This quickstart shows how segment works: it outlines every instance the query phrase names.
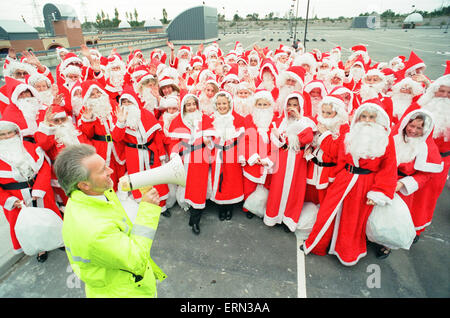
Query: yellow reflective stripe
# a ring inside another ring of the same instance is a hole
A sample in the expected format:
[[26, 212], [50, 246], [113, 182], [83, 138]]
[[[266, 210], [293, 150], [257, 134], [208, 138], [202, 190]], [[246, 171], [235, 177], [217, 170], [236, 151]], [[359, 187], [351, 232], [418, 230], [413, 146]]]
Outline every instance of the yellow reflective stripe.
[[156, 233], [156, 230], [152, 228], [145, 226], [137, 224], [134, 224], [132, 229], [131, 234], [139, 236], [142, 236], [150, 239], [153, 240]]

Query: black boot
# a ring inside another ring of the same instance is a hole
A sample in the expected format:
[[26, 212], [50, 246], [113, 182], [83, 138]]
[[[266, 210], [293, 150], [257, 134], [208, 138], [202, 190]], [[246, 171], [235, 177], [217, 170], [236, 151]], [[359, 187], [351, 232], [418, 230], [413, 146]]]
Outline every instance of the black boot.
[[224, 221], [226, 218], [226, 214], [227, 212], [224, 206], [223, 205], [219, 205], [218, 208], [219, 213], [219, 217], [220, 221]]
[[226, 220], [231, 220], [232, 218], [232, 210], [230, 207], [230, 209], [226, 211]]
[[171, 213], [169, 209], [168, 209], [160, 214], [162, 214], [162, 215], [166, 217], [170, 217], [171, 215]]
[[202, 210], [190, 208], [190, 215], [189, 224], [192, 228], [193, 233], [197, 235], [200, 233], [200, 229], [199, 224], [202, 213]]
[[200, 229], [199, 224], [193, 224], [192, 226], [192, 230], [194, 234], [199, 235], [200, 233]]

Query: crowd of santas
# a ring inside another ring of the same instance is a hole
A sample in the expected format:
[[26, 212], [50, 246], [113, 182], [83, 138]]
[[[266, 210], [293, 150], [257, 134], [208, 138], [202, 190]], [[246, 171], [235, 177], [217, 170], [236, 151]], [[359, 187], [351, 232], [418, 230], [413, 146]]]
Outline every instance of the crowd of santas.
[[[172, 156], [180, 155], [187, 173], [186, 187], [171, 185], [157, 185], [163, 215], [170, 216], [169, 210], [176, 202], [190, 213], [189, 224], [196, 235], [200, 233], [199, 222], [207, 200], [217, 203], [220, 220], [231, 219], [234, 205], [243, 202], [243, 210], [250, 219], [256, 212], [245, 207], [256, 207], [267, 226], [283, 224], [290, 233], [296, 230], [304, 202], [312, 202], [320, 206], [314, 227], [301, 249], [320, 255], [335, 254], [343, 264], [352, 265], [366, 254], [365, 224], [374, 206], [389, 204], [396, 192], [408, 204], [418, 236], [431, 222], [437, 199], [444, 188], [450, 164], [450, 74], [432, 81], [424, 75], [425, 63], [412, 51], [408, 59], [399, 55], [386, 62], [373, 62], [364, 46], [354, 46], [349, 57], [343, 62], [340, 46], [323, 53], [316, 49], [306, 53], [301, 43], [297, 49], [282, 45], [274, 51], [256, 46], [246, 51], [239, 42], [226, 55], [215, 42], [206, 46], [200, 45], [195, 53], [191, 47], [181, 46], [177, 51], [169, 41], [170, 56], [160, 49], [154, 49], [147, 60], [141, 50], [131, 50], [126, 61], [114, 49], [107, 58], [94, 49], [82, 46], [81, 57], [63, 48], [56, 49], [61, 62], [56, 69], [56, 77], [31, 53], [24, 53], [19, 61], [11, 51], [4, 64], [5, 84], [0, 90], [0, 200], [10, 225], [14, 249], [20, 252], [20, 245], [14, 234], [14, 225], [22, 204], [49, 208], [62, 217], [67, 198], [52, 170], [52, 164], [62, 147], [80, 143], [92, 144], [114, 172], [112, 176], [116, 189], [121, 176], [165, 165]], [[379, 256], [389, 256], [389, 249], [380, 246]], [[135, 190], [130, 195], [139, 202], [141, 191]]]

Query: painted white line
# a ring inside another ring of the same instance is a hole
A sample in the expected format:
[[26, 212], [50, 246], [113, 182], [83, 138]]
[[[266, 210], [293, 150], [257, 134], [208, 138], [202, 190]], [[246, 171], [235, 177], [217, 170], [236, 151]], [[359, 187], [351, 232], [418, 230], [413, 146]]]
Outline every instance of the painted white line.
[[[372, 42], [383, 45], [387, 45], [396, 47], [409, 50], [412, 50], [412, 48], [410, 47], [398, 45], [391, 43], [376, 41], [375, 40], [363, 39], [366, 41]], [[418, 48], [414, 48], [413, 47], [414, 51], [419, 51], [427, 53], [431, 53], [436, 54], [436, 52], [434, 51], [423, 50]], [[355, 39], [357, 39], [357, 37], [352, 37]]]
[[301, 251], [299, 247], [303, 244], [303, 238], [300, 237], [299, 233], [295, 232], [295, 233], [297, 241], [296, 248], [297, 252], [297, 282], [298, 294], [298, 298], [307, 298], [306, 289], [306, 284], [305, 263], [305, 256], [303, 251]]

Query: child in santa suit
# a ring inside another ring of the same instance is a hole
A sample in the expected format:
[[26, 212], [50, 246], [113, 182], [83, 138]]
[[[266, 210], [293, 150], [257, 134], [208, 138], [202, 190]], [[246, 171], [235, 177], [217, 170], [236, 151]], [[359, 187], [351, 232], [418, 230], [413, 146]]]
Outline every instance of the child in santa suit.
[[218, 205], [220, 220], [231, 220], [234, 205], [240, 202], [244, 199], [243, 180], [243, 174], [242, 167], [245, 163], [244, 152], [244, 142], [245, 126], [243, 117], [233, 111], [233, 98], [229, 92], [221, 91], [215, 95], [214, 100], [215, 109], [213, 115], [213, 124], [215, 132], [214, 143], [214, 148], [211, 159], [211, 177], [212, 193], [210, 199]]
[[[155, 168], [161, 166], [161, 161], [165, 156], [165, 152], [163, 142], [163, 133], [160, 125], [152, 113], [141, 107], [137, 95], [130, 87], [126, 87], [120, 97], [117, 113], [117, 121], [112, 133], [112, 137], [114, 141], [123, 145], [124, 149], [124, 157], [126, 165], [126, 170], [129, 175], [138, 172]], [[157, 190], [160, 197], [160, 204], [163, 213], [166, 211], [165, 201], [167, 198], [169, 190], [167, 184], [154, 185]], [[142, 194], [140, 190], [132, 190], [133, 199], [140, 201]]]
[[271, 141], [278, 151], [278, 159], [274, 168], [271, 181], [267, 203], [266, 213], [264, 216], [264, 223], [269, 226], [273, 226], [276, 224], [283, 224], [286, 230], [293, 232], [296, 230], [303, 204], [306, 187], [307, 162], [304, 157], [304, 148], [313, 141], [314, 132], [316, 129], [314, 122], [303, 113], [304, 100], [301, 92], [295, 92], [287, 96], [283, 111], [283, 115], [274, 126], [271, 132]]
[[343, 138], [349, 129], [348, 119], [348, 115], [345, 110], [346, 106], [342, 98], [337, 95], [328, 95], [322, 101], [319, 106], [321, 111], [317, 117], [317, 129], [311, 147], [305, 150], [307, 154], [311, 153], [308, 159], [308, 165], [307, 184], [305, 198], [305, 202], [312, 202], [317, 205], [323, 202], [329, 183], [333, 181], [330, 177], [334, 168], [336, 165], [339, 148], [342, 146]]
[[[35, 138], [37, 145], [43, 149], [53, 164], [59, 152], [67, 146], [83, 143], [91, 144], [88, 138], [79, 130], [74, 126], [72, 120], [66, 113], [63, 107], [59, 105], [51, 105], [46, 111], [44, 120], [40, 122], [38, 130], [35, 134]], [[64, 211], [64, 206], [66, 205], [68, 198], [59, 184], [53, 169], [52, 170], [52, 175], [51, 182], [55, 195], [56, 202], [57, 202], [61, 211]]]
[[169, 128], [169, 135], [172, 139], [169, 148], [170, 157], [177, 154], [182, 158], [186, 172], [186, 187], [178, 186], [177, 200], [179, 204], [187, 210], [190, 209], [190, 217], [189, 224], [196, 235], [200, 234], [200, 229], [199, 225], [203, 209], [205, 208], [207, 196], [210, 155], [213, 145], [212, 138], [214, 135], [214, 131], [211, 118], [201, 112], [198, 98], [192, 94], [186, 94], [182, 100], [180, 113], [172, 122]]
[[[57, 214], [62, 219], [61, 214], [55, 202], [52, 188], [50, 183], [51, 175], [51, 170], [50, 165], [47, 161], [44, 151], [36, 145], [27, 141], [23, 141], [18, 125], [14, 123], [2, 120], [0, 123], [0, 170], [1, 174], [0, 183], [0, 203], [10, 226], [10, 231], [14, 252], [17, 253], [23, 252], [15, 234], [15, 225], [22, 206], [48, 208]], [[41, 252], [37, 257], [39, 262], [44, 262], [47, 258], [47, 252]]]
[[[245, 117], [246, 128], [245, 143], [245, 154], [246, 164], [243, 168], [244, 182], [244, 196], [245, 202], [244, 206], [249, 205], [257, 207], [261, 206], [259, 203], [266, 201], [268, 190], [270, 185], [271, 169], [274, 165], [275, 159], [271, 157], [271, 153], [270, 130], [274, 123], [276, 118], [274, 111], [274, 101], [270, 92], [266, 90], [257, 90], [254, 96], [254, 103], [251, 113]], [[243, 209], [249, 219], [255, 215], [244, 208]], [[264, 203], [260, 212], [260, 216], [264, 214]]]
[[114, 190], [117, 190], [118, 183], [119, 179], [125, 174], [125, 159], [123, 156], [124, 148], [123, 144], [115, 141], [111, 135], [117, 120], [116, 115], [117, 109], [117, 105], [102, 88], [98, 82], [94, 81], [86, 81], [81, 84], [83, 101], [84, 106], [78, 127], [88, 138], [96, 149], [98, 154], [105, 160], [107, 165], [114, 171], [111, 177], [114, 182]]

